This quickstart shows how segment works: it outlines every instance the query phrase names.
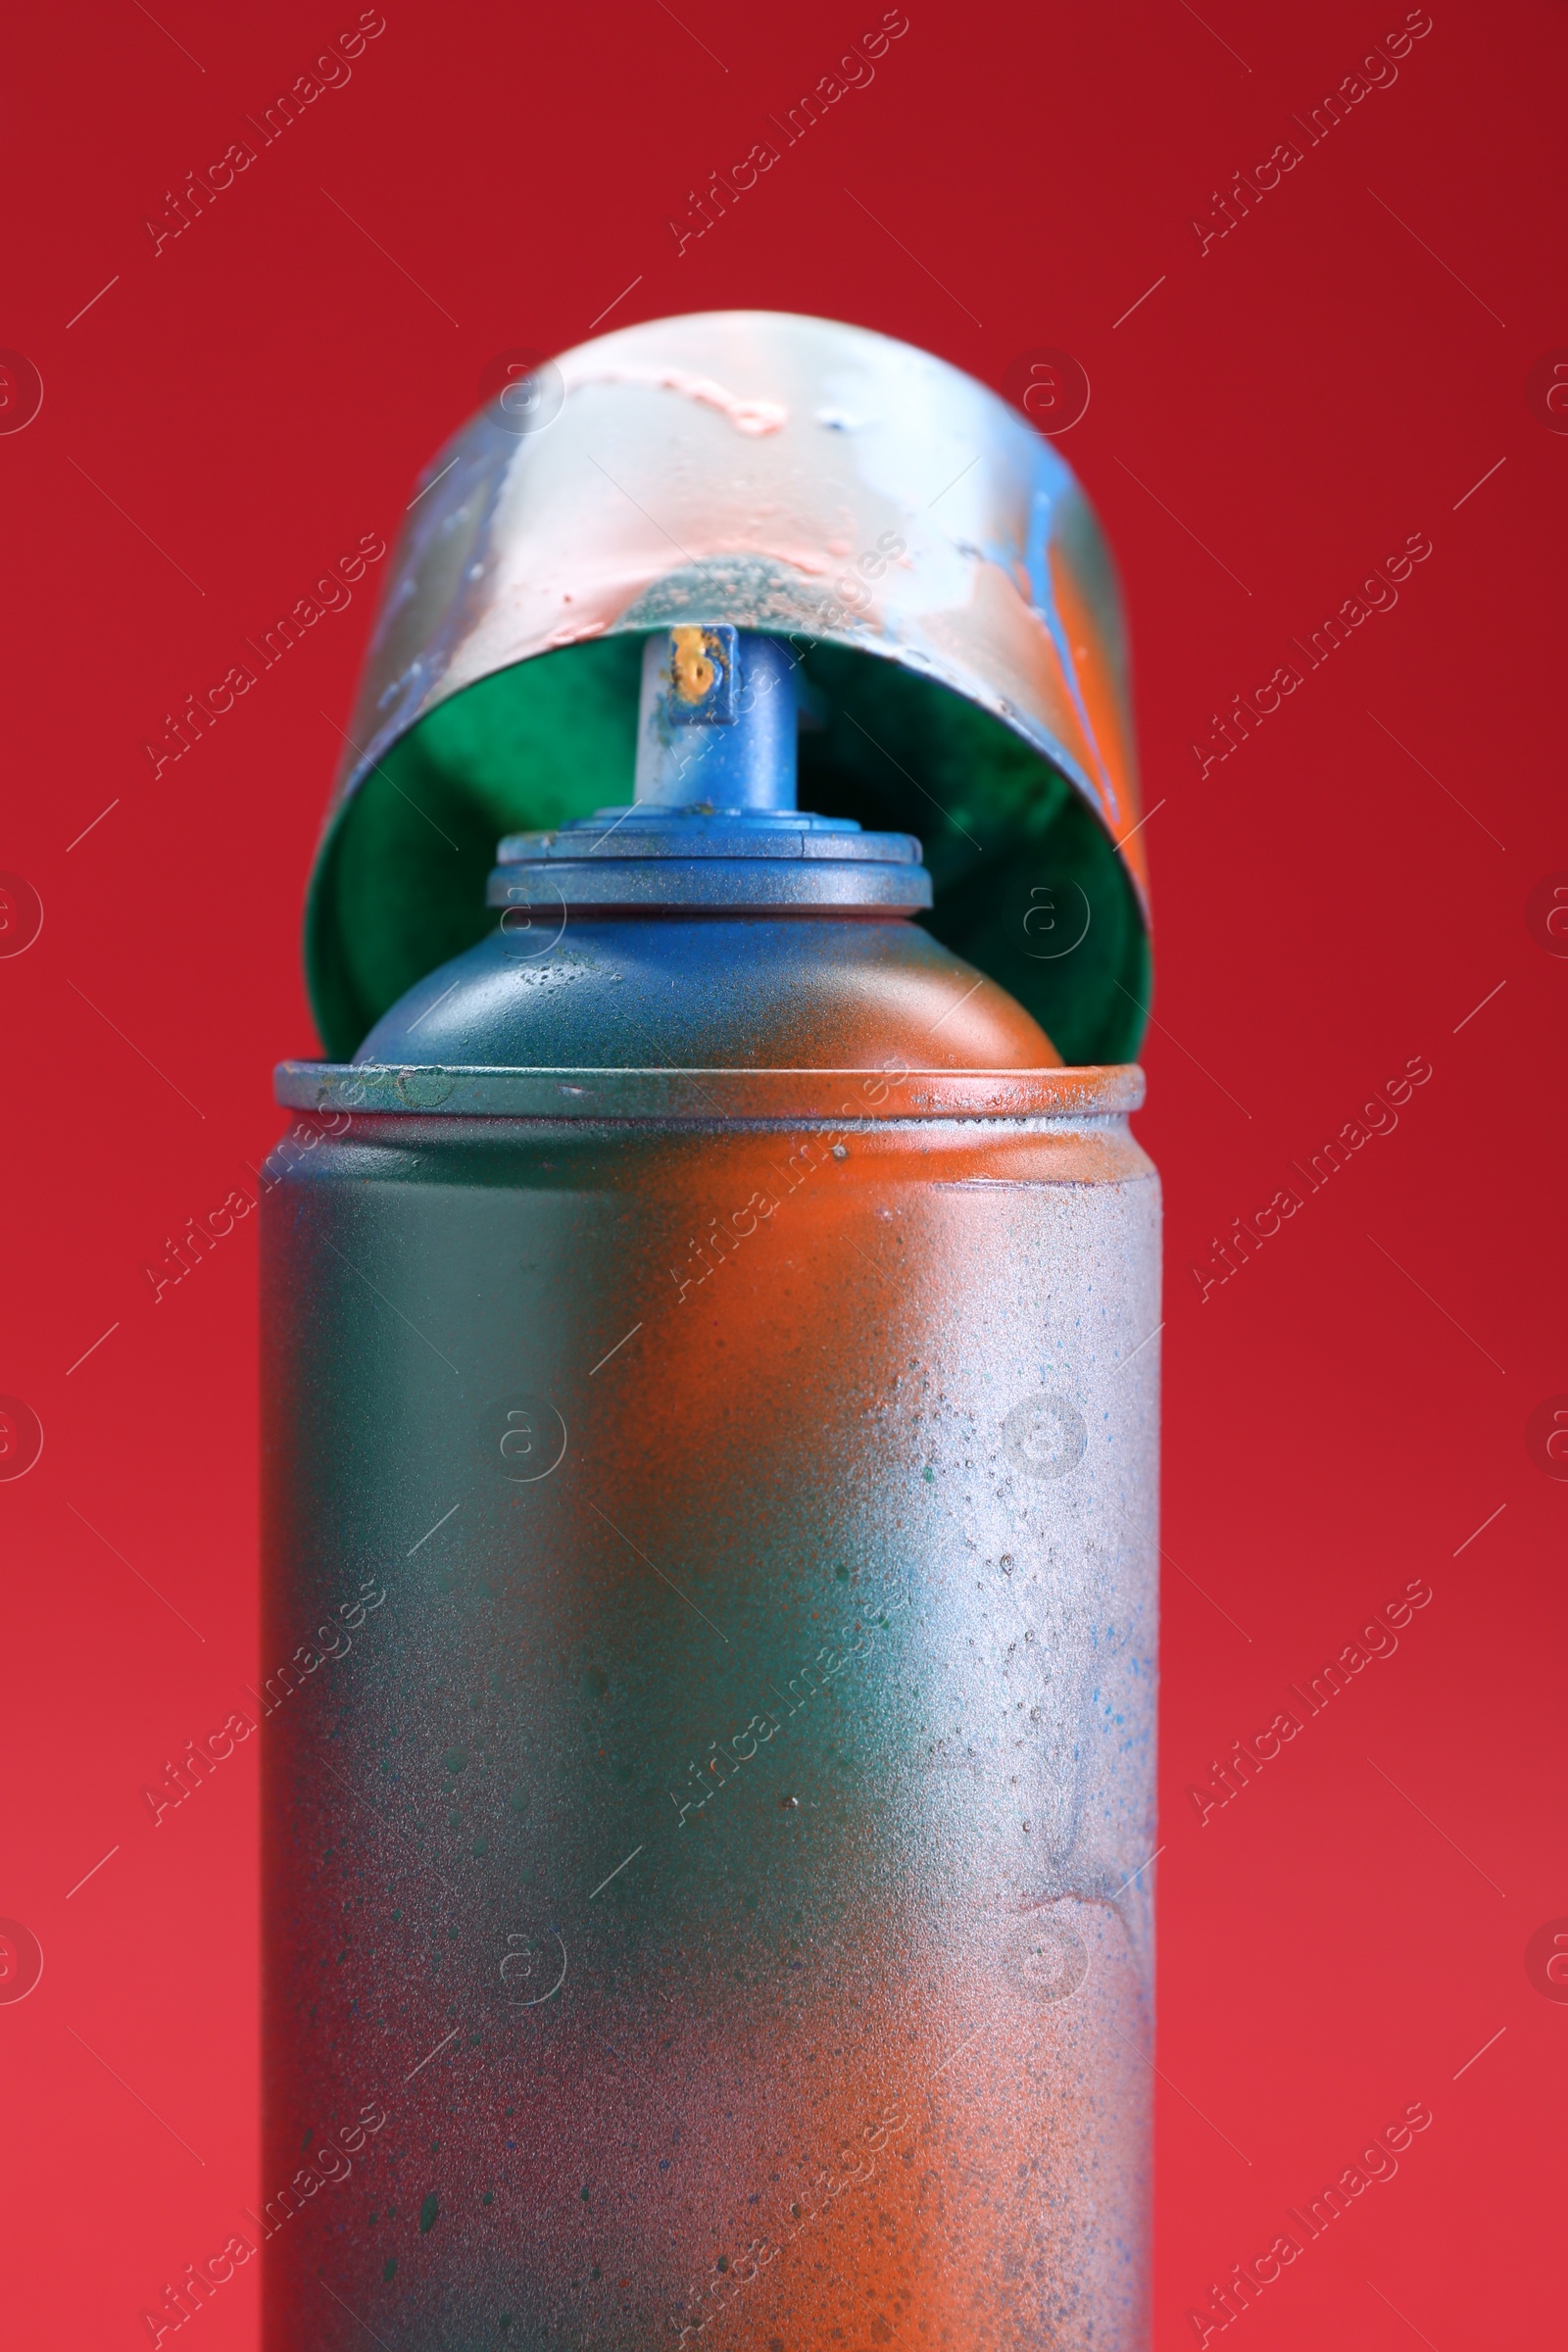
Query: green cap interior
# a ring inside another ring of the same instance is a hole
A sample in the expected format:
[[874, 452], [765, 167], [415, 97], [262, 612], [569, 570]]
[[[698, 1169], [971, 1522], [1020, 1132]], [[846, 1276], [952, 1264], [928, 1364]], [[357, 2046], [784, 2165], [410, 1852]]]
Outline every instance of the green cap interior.
[[[1145, 1030], [1151, 976], [1148, 935], [1136, 892], [1108, 834], [1073, 784], [1004, 723], [955, 692], [884, 659], [822, 643], [804, 653], [813, 719], [799, 736], [799, 806], [921, 838], [935, 907], [917, 919], [947, 946], [1003, 986], [1035, 1016], [1068, 1063], [1130, 1061]], [[335, 816], [318, 858], [306, 911], [306, 966], [312, 1004], [328, 1057], [348, 1060], [371, 1027], [419, 978], [483, 938], [497, 920], [483, 895], [501, 835], [541, 829], [631, 802], [643, 637], [628, 634], [597, 638], [498, 671], [439, 705], [388, 751]]]

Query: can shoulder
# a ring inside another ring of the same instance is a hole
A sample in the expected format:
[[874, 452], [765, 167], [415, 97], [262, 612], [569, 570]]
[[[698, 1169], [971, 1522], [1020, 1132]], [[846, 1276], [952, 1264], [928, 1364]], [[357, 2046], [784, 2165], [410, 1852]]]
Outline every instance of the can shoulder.
[[876, 1068], [894, 1061], [928, 1069], [1039, 1069], [1062, 1060], [1040, 1026], [1005, 991], [909, 920], [810, 916], [595, 917], [505, 927], [419, 981], [368, 1033], [356, 1059], [384, 1065], [505, 1068]]

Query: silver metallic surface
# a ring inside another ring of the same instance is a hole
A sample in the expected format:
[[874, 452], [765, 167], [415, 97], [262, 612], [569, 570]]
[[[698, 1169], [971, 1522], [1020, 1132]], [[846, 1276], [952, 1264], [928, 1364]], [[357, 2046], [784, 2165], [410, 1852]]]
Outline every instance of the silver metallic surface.
[[1145, 1101], [1144, 1073], [1135, 1065], [1029, 1070], [907, 1070], [896, 1089], [884, 1082], [879, 1105], [866, 1094], [864, 1070], [690, 1068], [534, 1068], [285, 1061], [276, 1066], [275, 1099], [286, 1106], [319, 1111], [597, 1119], [722, 1118], [751, 1121], [887, 1117], [921, 1119], [999, 1117], [1030, 1121], [1032, 1131], [1047, 1132], [1066, 1120], [1077, 1135], [1091, 1134], [1101, 1122], [1122, 1121]]
[[432, 460], [396, 556], [334, 806], [423, 714], [469, 684], [533, 656], [603, 635], [715, 622], [850, 646], [929, 676], [994, 713], [1070, 777], [1118, 842], [1141, 892], [1144, 880], [1120, 607], [1108, 554], [1085, 497], [1062, 459], [992, 391], [935, 357], [863, 329], [808, 318], [760, 312], [704, 314], [643, 323], [573, 348], [541, 373], [549, 391], [530, 431], [510, 432], [481, 413]]
[[[477, 1071], [325, 1072], [348, 1115], [295, 1129], [267, 1164], [264, 1207], [268, 2133], [262, 2197], [270, 2352], [514, 2344], [581, 2352], [908, 2345], [945, 2352], [1148, 2352], [1159, 1276], [1157, 1180], [1126, 1124], [1135, 1070], [906, 1073], [870, 1068], [706, 1072], [623, 1072], [514, 1071], [513, 1116], [421, 1115], [415, 1081], [488, 1078]], [[365, 2116], [345, 2187], [317, 2179], [321, 2129]], [[606, 1101], [543, 1098], [561, 1082], [607, 1087]], [[368, 1092], [390, 1079], [411, 1095], [388, 1116]], [[935, 1087], [936, 1116], [904, 1115]]]

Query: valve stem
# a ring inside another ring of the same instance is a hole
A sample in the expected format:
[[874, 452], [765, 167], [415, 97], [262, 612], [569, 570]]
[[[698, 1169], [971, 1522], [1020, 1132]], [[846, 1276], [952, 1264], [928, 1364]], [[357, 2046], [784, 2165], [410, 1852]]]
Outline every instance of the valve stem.
[[685, 624], [655, 633], [645, 641], [634, 795], [636, 804], [713, 810], [794, 810], [796, 807], [797, 659], [785, 645], [763, 634], [720, 624]]

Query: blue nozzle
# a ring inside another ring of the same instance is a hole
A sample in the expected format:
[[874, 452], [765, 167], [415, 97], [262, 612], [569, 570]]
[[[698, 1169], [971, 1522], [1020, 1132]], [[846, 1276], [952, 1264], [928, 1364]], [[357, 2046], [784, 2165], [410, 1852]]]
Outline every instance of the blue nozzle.
[[644, 650], [634, 794], [636, 804], [670, 808], [795, 810], [797, 708], [795, 657], [774, 638], [728, 624], [692, 624], [662, 630], [647, 638]]

